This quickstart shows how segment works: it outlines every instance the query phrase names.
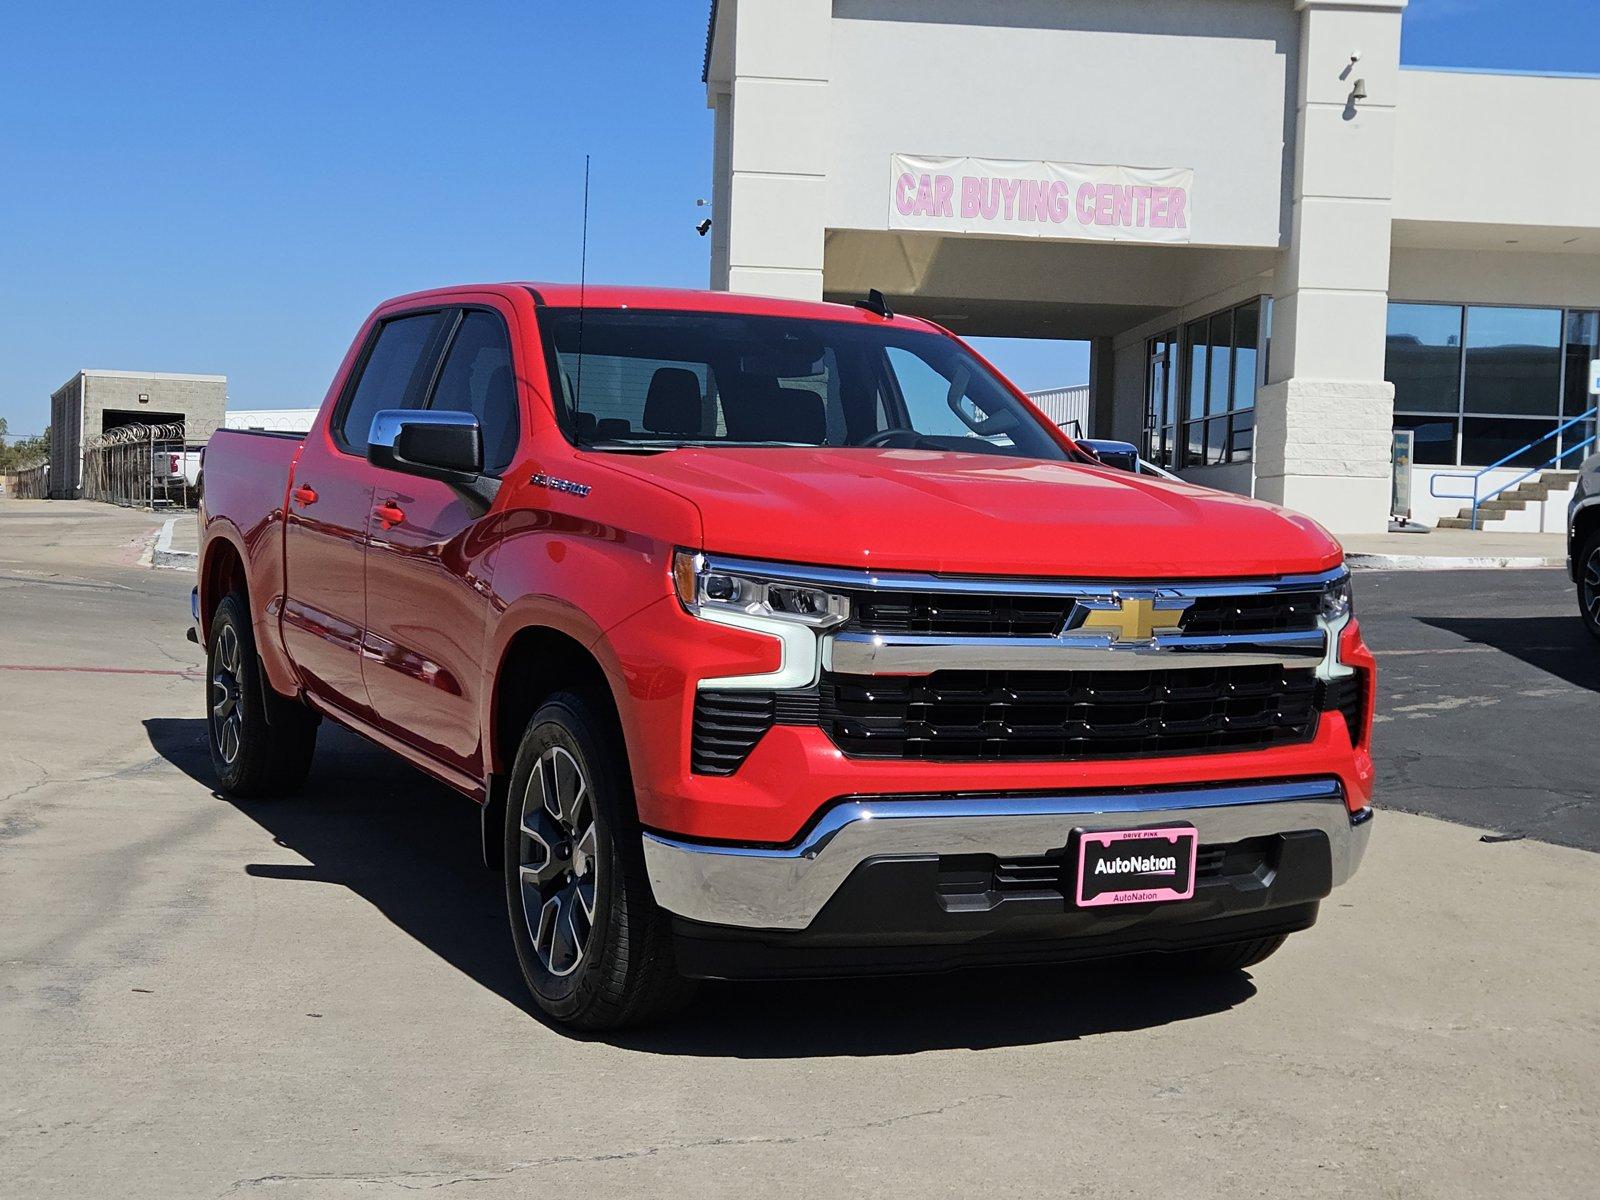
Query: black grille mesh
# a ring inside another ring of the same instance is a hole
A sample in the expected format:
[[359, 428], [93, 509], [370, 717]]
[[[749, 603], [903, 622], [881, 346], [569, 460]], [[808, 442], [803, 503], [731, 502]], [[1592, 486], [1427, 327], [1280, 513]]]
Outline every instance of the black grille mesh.
[[1051, 636], [1061, 631], [1074, 602], [1068, 597], [1010, 596], [987, 593], [887, 592], [856, 593], [852, 598], [851, 627], [875, 632], [967, 636]]
[[1312, 670], [1251, 665], [1234, 667], [1102, 672], [943, 671], [920, 677], [824, 676], [822, 688], [822, 722], [841, 749], [851, 755], [926, 760], [1064, 760], [1150, 756], [1245, 749], [1308, 741], [1316, 729], [1318, 689]]
[[1352, 745], [1359, 746], [1365, 729], [1366, 683], [1366, 672], [1358, 670], [1353, 675], [1327, 681], [1323, 685], [1323, 694], [1320, 706], [1326, 711], [1338, 711], [1346, 723]]
[[743, 763], [759, 739], [774, 724], [775, 696], [772, 691], [702, 691], [697, 694], [694, 712], [691, 757], [692, 770], [697, 774], [730, 775]]
[[1187, 636], [1247, 635], [1253, 634], [1310, 631], [1316, 629], [1321, 590], [1300, 592], [1270, 593], [1240, 596], [1209, 596], [1196, 598], [1185, 612], [1181, 626]]
[[[980, 592], [898, 591], [853, 592], [849, 628], [874, 632], [925, 635], [1047, 637], [1062, 632], [1075, 605], [1071, 597], [1014, 595]], [[1315, 630], [1321, 591], [1315, 590], [1195, 598], [1184, 613], [1180, 628], [1191, 636], [1244, 635]]]

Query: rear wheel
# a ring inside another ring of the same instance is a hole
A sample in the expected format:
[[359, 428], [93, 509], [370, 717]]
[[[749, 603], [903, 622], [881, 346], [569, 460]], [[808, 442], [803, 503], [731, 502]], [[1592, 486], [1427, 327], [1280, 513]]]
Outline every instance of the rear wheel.
[[1577, 565], [1577, 590], [1581, 618], [1591, 636], [1600, 639], [1600, 530], [1590, 536], [1579, 553]]
[[536, 711], [519, 746], [508, 789], [505, 853], [507, 900], [514, 943], [524, 977], [539, 1007], [549, 1016], [577, 1029], [598, 1030], [645, 1023], [674, 1011], [692, 995], [692, 985], [676, 974], [667, 915], [656, 905], [645, 872], [642, 845], [624, 752], [614, 727], [597, 704], [583, 696], [563, 692]]
[[213, 617], [207, 654], [207, 721], [211, 758], [223, 793], [240, 798], [293, 793], [304, 783], [314, 753], [318, 721], [315, 715], [297, 703], [280, 698], [263, 685], [246, 598], [236, 592], [224, 598]]

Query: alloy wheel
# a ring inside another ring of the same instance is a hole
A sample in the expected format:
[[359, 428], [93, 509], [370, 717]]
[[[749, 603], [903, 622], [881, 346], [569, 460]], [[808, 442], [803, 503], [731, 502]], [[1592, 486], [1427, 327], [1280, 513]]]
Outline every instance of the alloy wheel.
[[231, 624], [223, 624], [218, 631], [212, 666], [211, 683], [211, 714], [215, 743], [224, 762], [230, 766], [237, 760], [242, 746], [243, 720], [243, 690], [241, 684], [241, 646], [237, 632]]
[[574, 756], [561, 746], [551, 746], [537, 759], [522, 798], [519, 846], [519, 873], [524, 912], [532, 945], [543, 967], [554, 976], [568, 976], [582, 963], [592, 931], [599, 871], [593, 799], [584, 773]]
[[1591, 551], [1582, 569], [1580, 585], [1580, 597], [1585, 615], [1592, 625], [1600, 628], [1600, 545], [1596, 545]]

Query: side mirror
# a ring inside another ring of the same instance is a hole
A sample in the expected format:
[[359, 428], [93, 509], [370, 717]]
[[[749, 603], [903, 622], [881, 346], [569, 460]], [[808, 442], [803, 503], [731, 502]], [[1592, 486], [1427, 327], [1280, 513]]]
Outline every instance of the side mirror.
[[1105, 439], [1082, 439], [1078, 444], [1093, 453], [1104, 465], [1134, 473], [1139, 472], [1139, 457], [1137, 447], [1129, 442]]
[[481, 427], [475, 414], [455, 411], [406, 410], [381, 410], [374, 415], [368, 438], [367, 458], [374, 466], [461, 486], [475, 485], [483, 471], [483, 444]]

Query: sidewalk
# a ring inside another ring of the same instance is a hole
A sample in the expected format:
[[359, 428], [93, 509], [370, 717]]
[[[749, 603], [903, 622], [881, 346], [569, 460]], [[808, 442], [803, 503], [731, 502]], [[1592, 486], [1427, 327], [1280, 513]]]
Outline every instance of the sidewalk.
[[198, 523], [195, 513], [185, 512], [167, 518], [156, 538], [151, 550], [151, 566], [194, 571], [197, 563], [198, 547]]
[[1564, 533], [1513, 533], [1448, 529], [1437, 529], [1422, 533], [1390, 533], [1349, 535], [1341, 539], [1350, 565], [1357, 569], [1410, 570], [1451, 570], [1499, 568], [1565, 568], [1566, 550]]

